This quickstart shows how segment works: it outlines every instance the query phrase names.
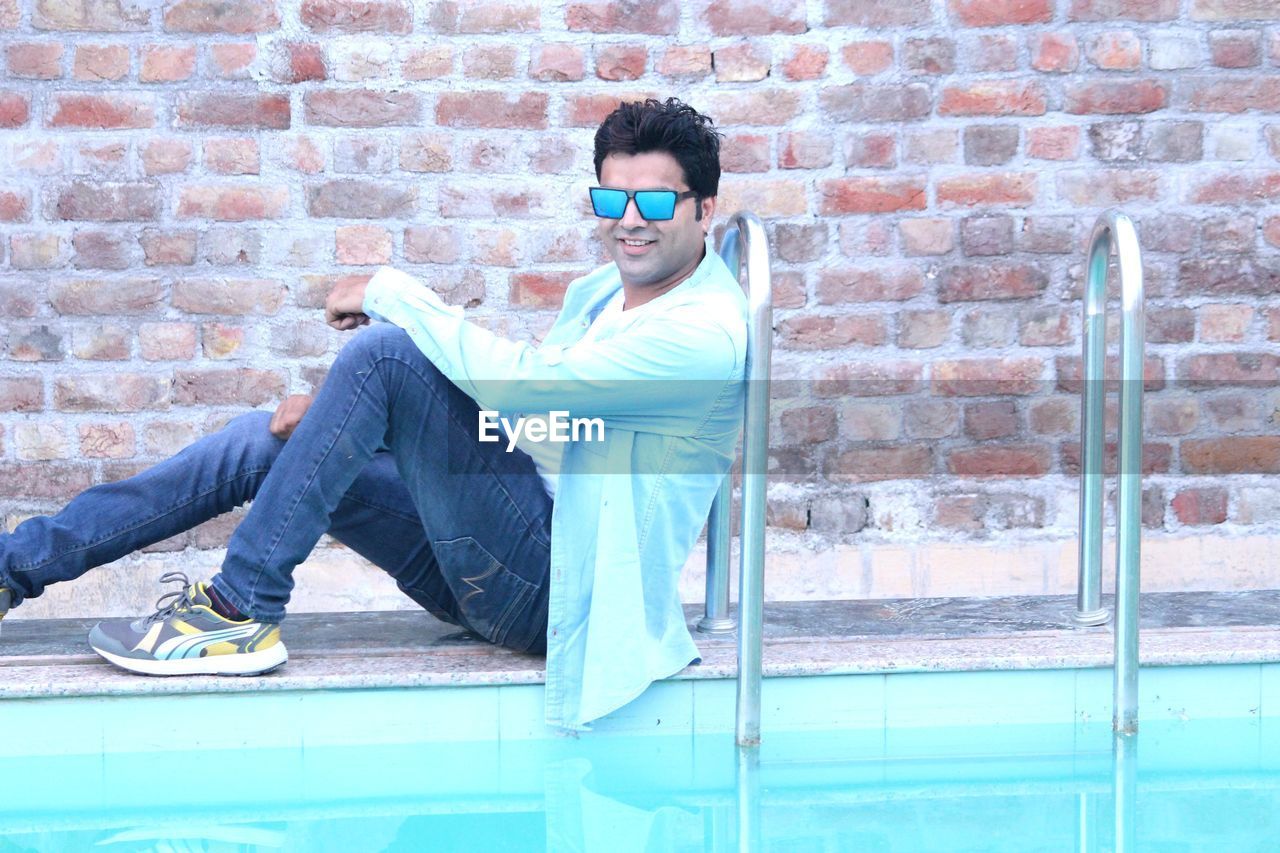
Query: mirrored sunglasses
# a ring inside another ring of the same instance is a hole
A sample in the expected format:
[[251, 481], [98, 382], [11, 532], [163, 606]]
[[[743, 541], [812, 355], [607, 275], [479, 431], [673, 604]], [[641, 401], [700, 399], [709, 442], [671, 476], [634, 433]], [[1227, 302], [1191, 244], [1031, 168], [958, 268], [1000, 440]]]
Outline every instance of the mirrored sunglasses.
[[592, 187], [589, 191], [595, 216], [614, 220], [623, 218], [629, 200], [633, 198], [640, 216], [647, 221], [657, 221], [672, 220], [677, 202], [685, 198], [698, 196], [695, 191], [678, 192], [673, 190], [641, 190], [633, 191], [600, 187]]

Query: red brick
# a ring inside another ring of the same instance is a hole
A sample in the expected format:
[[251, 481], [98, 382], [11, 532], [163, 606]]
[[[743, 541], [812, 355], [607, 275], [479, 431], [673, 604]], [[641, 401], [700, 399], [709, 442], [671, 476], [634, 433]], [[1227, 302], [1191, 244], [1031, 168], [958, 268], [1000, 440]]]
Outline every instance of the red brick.
[[890, 168], [896, 165], [896, 142], [894, 134], [889, 132], [859, 131], [849, 135], [845, 141], [845, 169], [860, 168]]
[[1195, 431], [1199, 420], [1199, 406], [1194, 398], [1179, 398], [1163, 399], [1158, 395], [1147, 400], [1144, 413], [1144, 432], [1155, 435], [1182, 435]]
[[515, 78], [516, 74], [516, 60], [518, 53], [514, 46], [502, 45], [482, 45], [467, 49], [463, 56], [463, 73], [469, 79], [499, 80]]
[[122, 280], [72, 279], [55, 280], [49, 287], [49, 300], [55, 311], [63, 315], [108, 315], [153, 313], [162, 301], [164, 292], [160, 279], [148, 278], [131, 278]]
[[27, 96], [16, 92], [0, 91], [0, 128], [16, 128], [26, 124], [30, 116], [30, 104]]
[[174, 32], [185, 32], [243, 34], [266, 32], [277, 28], [280, 23], [280, 16], [274, 0], [179, 0], [168, 5], [164, 13], [163, 23], [166, 30]]
[[865, 178], [846, 178], [823, 180], [819, 185], [821, 196], [820, 212], [825, 215], [855, 213], [887, 213], [905, 210], [923, 210], [927, 207], [925, 179], [918, 177], [895, 179]]
[[638, 33], [675, 36], [679, 24], [680, 4], [674, 0], [652, 0], [645, 2], [638, 0], [600, 0], [600, 2], [584, 2], [572, 3], [567, 6], [565, 16], [567, 28], [571, 31], [584, 31], [600, 33]]
[[1280, 172], [1238, 172], [1210, 174], [1200, 177], [1190, 189], [1188, 201], [1195, 204], [1223, 204], [1230, 205], [1274, 203], [1280, 196]]
[[777, 34], [799, 34], [807, 31], [805, 1], [801, 0], [713, 0], [701, 14], [713, 35], [735, 37]]
[[780, 427], [778, 439], [782, 445], [809, 445], [833, 439], [836, 435], [836, 411], [828, 406], [808, 406], [782, 411], [779, 423]]
[[1160, 173], [1153, 170], [1090, 169], [1086, 171], [1059, 172], [1056, 177], [1058, 195], [1064, 201], [1083, 207], [1093, 207], [1137, 201], [1158, 201], [1160, 197]]
[[950, 336], [951, 313], [946, 311], [912, 311], [899, 314], [897, 344], [900, 348], [933, 348], [946, 343]]
[[572, 44], [540, 44], [533, 48], [529, 74], [532, 79], [547, 82], [566, 82], [582, 80], [584, 76], [584, 54], [582, 48]]
[[713, 64], [718, 82], [754, 82], [762, 80], [769, 76], [771, 64], [771, 54], [767, 45], [756, 43], [739, 43], [715, 50], [713, 54]]
[[779, 224], [774, 228], [773, 248], [778, 258], [789, 263], [803, 263], [816, 260], [825, 255], [828, 245], [828, 232], [825, 224], [820, 222], [808, 224]]
[[1073, 314], [1055, 307], [1049, 306], [1033, 308], [1020, 319], [1019, 343], [1024, 346], [1063, 346], [1078, 340], [1073, 328], [1072, 319]]
[[920, 294], [924, 287], [924, 276], [919, 268], [912, 266], [903, 266], [895, 268], [877, 270], [861, 268], [825, 269], [821, 271], [816, 293], [818, 303], [825, 305], [852, 303], [907, 300]]
[[784, 169], [808, 169], [823, 168], [831, 164], [833, 156], [830, 132], [825, 131], [799, 131], [786, 133], [779, 141], [778, 167]]
[[1258, 473], [1271, 474], [1280, 473], [1280, 436], [1262, 436], [1216, 438], [1208, 439], [1184, 439], [1179, 446], [1183, 471], [1190, 474], [1237, 474]]
[[62, 240], [57, 233], [16, 233], [10, 239], [11, 249], [9, 265], [16, 269], [28, 270], [37, 269], [50, 269], [66, 265], [66, 256]]
[[910, 26], [931, 23], [933, 18], [930, 0], [827, 0], [825, 22], [828, 27], [845, 26], [876, 28]]
[[196, 239], [194, 231], [168, 233], [147, 229], [138, 239], [142, 246], [146, 265], [191, 265], [194, 261]]
[[304, 97], [305, 118], [308, 124], [323, 126], [350, 127], [414, 126], [420, 123], [422, 110], [419, 95], [406, 92], [382, 92], [362, 90], [331, 90], [308, 92]]
[[428, 12], [429, 24], [437, 32], [449, 34], [472, 34], [538, 32], [541, 28], [539, 4], [533, 3], [522, 5], [492, 0], [473, 0], [467, 3], [445, 2], [432, 4]]
[[1028, 157], [1035, 159], [1052, 160], [1073, 160], [1078, 158], [1080, 149], [1080, 129], [1073, 126], [1064, 126], [1060, 127], [1048, 127], [1028, 128], [1026, 148]]
[[78, 229], [73, 236], [73, 247], [75, 251], [72, 264], [79, 269], [126, 269], [132, 266], [132, 247], [137, 244], [125, 233]]
[[184, 46], [151, 45], [143, 47], [141, 53], [142, 65], [139, 80], [143, 82], [172, 82], [188, 79], [194, 73], [196, 60], [196, 49], [194, 45]]
[[80, 424], [78, 428], [81, 454], [88, 458], [106, 458], [119, 459], [133, 457], [135, 450], [135, 437], [132, 425], [126, 422], [104, 423]]
[[209, 46], [213, 75], [223, 79], [243, 79], [248, 77], [250, 67], [257, 55], [257, 44], [252, 42], [244, 43], [220, 43]]
[[1075, 36], [1069, 33], [1044, 33], [1033, 38], [1031, 42], [1032, 66], [1036, 71], [1065, 73], [1075, 71], [1079, 61], [1079, 50]]
[[512, 98], [500, 92], [478, 92], [466, 93], [446, 92], [440, 96], [436, 109], [436, 123], [442, 126], [469, 128], [503, 128], [546, 129], [548, 96], [542, 93], [528, 93]]
[[39, 375], [11, 376], [0, 377], [0, 412], [38, 412], [44, 410], [44, 400], [43, 381]]
[[1037, 434], [1064, 435], [1079, 433], [1079, 417], [1080, 401], [1073, 397], [1067, 399], [1055, 398], [1032, 400], [1029, 406], [1029, 419], [1032, 431]]
[[160, 206], [159, 186], [147, 183], [108, 183], [94, 184], [82, 182], [74, 182], [63, 188], [56, 197], [55, 209], [57, 217], [64, 220], [126, 221], [137, 220], [153, 220], [158, 218]]
[[392, 249], [392, 240], [390, 232], [381, 226], [363, 225], [337, 227], [336, 236], [336, 254], [338, 263], [358, 265], [386, 264], [390, 262]]
[[284, 371], [259, 370], [247, 368], [219, 370], [179, 370], [174, 373], [173, 391], [175, 405], [226, 405], [239, 404], [256, 406], [282, 399], [285, 394], [286, 378]]
[[1272, 387], [1280, 380], [1280, 356], [1260, 352], [1198, 354], [1181, 358], [1177, 365], [1177, 376], [1182, 383], [1191, 388], [1214, 388], [1233, 385], [1249, 385], [1257, 387]]
[[417, 201], [417, 191], [415, 187], [404, 187], [364, 181], [332, 181], [307, 188], [307, 212], [314, 216], [337, 216], [350, 219], [380, 219], [412, 213]]
[[[18, 4], [18, 0], [0, 0], [0, 30], [10, 30], [17, 29], [20, 22], [20, 10]], [[2, 447], [0, 447], [0, 452], [2, 452]]]
[[69, 500], [93, 485], [92, 471], [87, 467], [76, 463], [48, 462], [40, 465], [19, 462], [15, 463], [0, 463], [0, 494], [25, 501], [36, 500]]
[[1198, 309], [1200, 321], [1200, 340], [1206, 342], [1243, 342], [1247, 336], [1254, 317], [1253, 306], [1240, 304], [1210, 304]]
[[127, 76], [130, 70], [130, 51], [126, 45], [87, 45], [77, 45], [73, 67], [73, 77], [78, 80], [87, 81], [119, 80]]
[[1149, 22], [1174, 20], [1178, 15], [1180, 0], [1072, 0], [1069, 12], [1069, 19], [1075, 21], [1091, 21], [1110, 22], [1118, 19]]
[[949, 13], [963, 26], [972, 27], [987, 27], [1020, 24], [1045, 23], [1053, 18], [1053, 3], [1049, 0], [948, 0]]
[[177, 96], [174, 127], [223, 127], [277, 129], [289, 129], [291, 122], [289, 95], [268, 95], [234, 94], [230, 92], [204, 92], [200, 93], [183, 93]]
[[599, 47], [596, 52], [596, 76], [600, 79], [611, 81], [623, 81], [636, 80], [644, 75], [648, 57], [647, 48], [641, 44], [607, 44]]
[[1184, 77], [1179, 82], [1177, 105], [1193, 112], [1210, 112], [1241, 113], [1251, 110], [1270, 112], [1280, 111], [1280, 79], [1273, 75], [1260, 75], [1252, 77], [1223, 80], [1218, 77]]
[[168, 409], [170, 401], [170, 387], [167, 377], [149, 374], [112, 372], [97, 374], [78, 374], [74, 376], [58, 378], [55, 382], [54, 395], [56, 410], [66, 412], [131, 412]]
[[796, 47], [782, 66], [783, 75], [789, 80], [800, 81], [819, 79], [824, 76], [829, 59], [828, 50], [823, 46], [800, 45]]
[[[1080, 356], [1058, 356], [1055, 360], [1055, 371], [1057, 375], [1057, 388], [1062, 391], [1077, 394], [1082, 392], [1084, 385], [1082, 360]], [[1161, 356], [1147, 355], [1144, 360], [1143, 375], [1143, 389], [1148, 392], [1161, 390], [1164, 386], [1165, 366]], [[1118, 392], [1120, 388], [1120, 365], [1118, 357], [1108, 357], [1104, 363], [1105, 392], [1109, 394]]]
[[192, 147], [190, 141], [183, 139], [149, 139], [140, 146], [140, 154], [145, 174], [149, 176], [178, 173], [188, 169], [192, 161]]
[[848, 450], [828, 457], [824, 470], [825, 477], [833, 483], [864, 482], [910, 479], [924, 479], [931, 475], [934, 465], [932, 448], [926, 445], [899, 445], [885, 448]]
[[1261, 62], [1262, 52], [1261, 34], [1257, 31], [1222, 31], [1208, 33], [1212, 61], [1215, 66], [1226, 68], [1245, 68], [1258, 66]]
[[46, 126], [58, 128], [109, 129], [149, 128], [155, 125], [154, 101], [149, 97], [119, 95], [103, 96], [63, 93], [55, 93], [52, 98], [51, 113], [46, 120]]
[[1017, 435], [1021, 431], [1017, 408], [1013, 401], [1004, 400], [971, 403], [965, 406], [963, 419], [965, 435], [976, 441], [985, 441]]
[[261, 219], [276, 219], [283, 216], [289, 200], [288, 187], [278, 186], [263, 186], [189, 185], [180, 188], [176, 214], [177, 218], [205, 218], [223, 221], [241, 221]]
[[29, 221], [31, 208], [31, 195], [29, 190], [20, 189], [14, 190], [0, 189], [0, 222], [24, 222]]
[[218, 323], [204, 323], [201, 328], [201, 335], [202, 353], [206, 359], [225, 359], [231, 357], [242, 347], [245, 335], [244, 327], [231, 326]]
[[38, 0], [31, 4], [31, 23], [37, 29], [117, 32], [138, 31], [146, 29], [150, 26], [150, 5], [127, 2], [102, 2], [98, 0]]
[[533, 308], [559, 308], [563, 301], [565, 291], [569, 283], [575, 277], [570, 273], [515, 273], [510, 277], [509, 303], [514, 306], [518, 305]]
[[323, 81], [328, 79], [328, 70], [324, 48], [319, 44], [303, 42], [291, 42], [281, 46], [288, 58], [288, 72], [282, 81], [296, 84], [311, 81]]
[[1186, 525], [1210, 525], [1224, 523], [1227, 517], [1228, 496], [1226, 490], [1219, 488], [1194, 488], [1180, 490], [1174, 497], [1170, 504], [1179, 522]]
[[1086, 53], [1091, 63], [1102, 70], [1135, 70], [1141, 66], [1142, 46], [1137, 36], [1132, 31], [1111, 31], [1098, 34], [1090, 38]]
[[935, 393], [941, 396], [977, 396], [1022, 395], [1036, 393], [1046, 384], [1041, 378], [1044, 371], [1044, 361], [1034, 357], [1009, 358], [972, 358], [935, 361], [932, 366], [932, 386]]
[[508, 189], [497, 189], [482, 193], [477, 192], [473, 186], [450, 184], [441, 188], [439, 195], [440, 215], [446, 218], [463, 217], [484, 217], [488, 218], [513, 217], [524, 218], [542, 211], [547, 201], [540, 191], [523, 189], [515, 186]]
[[754, 88], [747, 92], [729, 91], [718, 96], [715, 120], [719, 126], [748, 125], [785, 125], [793, 121], [801, 112], [799, 97], [793, 90]]
[[814, 396], [826, 398], [893, 396], [912, 393], [922, 388], [923, 365], [915, 362], [901, 361], [843, 361], [817, 368], [812, 383]]
[[462, 241], [455, 228], [443, 226], [410, 226], [405, 229], [403, 246], [405, 260], [414, 263], [426, 263], [449, 264], [456, 262], [459, 257], [459, 246]]
[[1193, 0], [1190, 17], [1194, 20], [1221, 21], [1280, 21], [1280, 9], [1270, 0]]
[[931, 109], [931, 97], [929, 87], [923, 83], [895, 84], [873, 84], [855, 83], [842, 86], [826, 87], [819, 92], [819, 100], [824, 111], [835, 121], [848, 122], [896, 122], [927, 117]]
[[1066, 85], [1065, 93], [1066, 99], [1064, 111], [1073, 114], [1143, 114], [1163, 109], [1168, 103], [1166, 84], [1152, 80], [1135, 80], [1131, 81], [1093, 81]]
[[10, 77], [49, 80], [61, 77], [61, 60], [63, 53], [63, 46], [55, 42], [26, 42], [8, 45], [5, 52]]
[[246, 174], [258, 174], [260, 169], [260, 160], [257, 140], [251, 137], [241, 138], [207, 138], [204, 143], [204, 163], [206, 170], [219, 174], [237, 175]]
[[1030, 206], [1036, 199], [1036, 176], [1033, 172], [1022, 173], [985, 173], [966, 175], [939, 181], [936, 190], [937, 203], [941, 206], [964, 206], [968, 207], [1002, 205]]
[[453, 57], [451, 45], [445, 44], [434, 44], [428, 47], [408, 49], [404, 54], [401, 66], [401, 75], [406, 80], [420, 80], [437, 79], [448, 76], [452, 73]]
[[1194, 340], [1195, 324], [1195, 316], [1191, 309], [1183, 308], [1167, 308], [1163, 309], [1149, 309], [1146, 313], [1146, 340], [1153, 343], [1185, 343]]
[[893, 64], [894, 53], [892, 41], [863, 41], [847, 44], [841, 51], [842, 58], [846, 66], [857, 75], [864, 76], [873, 75], [890, 69]]
[[799, 315], [787, 318], [778, 324], [779, 342], [783, 347], [798, 350], [811, 350], [840, 348], [853, 345], [864, 346], [881, 346], [886, 340], [886, 331], [883, 319], [877, 316], [854, 315], [830, 316]]
[[967, 86], [948, 86], [944, 89], [937, 113], [942, 116], [1009, 115], [1037, 116], [1046, 114], [1047, 106], [1046, 95], [1042, 86], [1035, 81], [980, 81]]
[[1048, 448], [1042, 445], [1007, 445], [994, 447], [984, 447], [952, 451], [947, 457], [947, 470], [953, 475], [965, 477], [1041, 477], [1048, 473], [1051, 466], [1051, 455]]
[[365, 32], [407, 34], [413, 30], [413, 8], [407, 0], [311, 0], [304, 0], [301, 7], [300, 18], [303, 25], [318, 33], [361, 33]]
[[948, 38], [935, 37], [906, 39], [902, 59], [902, 67], [904, 71], [921, 74], [950, 74], [955, 72], [955, 58], [956, 46], [954, 41]]
[[690, 45], [668, 47], [658, 61], [656, 69], [659, 74], [675, 79], [695, 79], [707, 76], [712, 71], [711, 50], [706, 45]]
[[961, 56], [966, 63], [968, 70], [978, 72], [1008, 72], [1015, 71], [1019, 64], [1019, 40], [1012, 34], [985, 33], [974, 35], [967, 35], [963, 38]]
[[1036, 265], [1005, 262], [983, 262], [945, 267], [939, 274], [938, 300], [944, 303], [960, 301], [983, 300], [1023, 299], [1042, 295], [1048, 284], [1048, 275]]
[[271, 279], [218, 278], [182, 279], [174, 283], [172, 301], [174, 307], [186, 313], [236, 315], [273, 315], [278, 312], [284, 301], [285, 289], [279, 282]]
[[[1171, 444], [1148, 442], [1142, 446], [1140, 467], [1143, 476], [1149, 476], [1168, 472], [1171, 468], [1172, 452]], [[1061, 445], [1060, 462], [1063, 474], [1072, 477], [1078, 477], [1081, 469], [1081, 453], [1079, 441], [1065, 442]], [[1103, 450], [1103, 473], [1107, 476], [1114, 476], [1118, 469], [1118, 444], [1113, 441], [1106, 441]]]

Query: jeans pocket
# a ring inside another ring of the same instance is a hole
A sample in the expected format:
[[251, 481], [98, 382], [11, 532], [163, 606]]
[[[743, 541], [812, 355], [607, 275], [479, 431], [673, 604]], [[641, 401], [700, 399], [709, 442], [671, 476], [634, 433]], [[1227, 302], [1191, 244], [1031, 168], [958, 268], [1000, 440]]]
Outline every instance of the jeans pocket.
[[524, 651], [536, 626], [518, 623], [522, 617], [527, 617], [535, 601], [538, 588], [508, 569], [472, 537], [461, 537], [456, 539], [433, 542], [432, 546], [442, 574], [455, 596], [458, 612], [465, 626], [491, 642]]

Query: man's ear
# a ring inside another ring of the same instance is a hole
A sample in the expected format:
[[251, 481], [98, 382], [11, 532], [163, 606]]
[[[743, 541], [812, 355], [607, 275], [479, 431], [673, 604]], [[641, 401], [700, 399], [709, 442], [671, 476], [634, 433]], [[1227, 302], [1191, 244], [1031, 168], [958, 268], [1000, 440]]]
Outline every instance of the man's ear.
[[695, 215], [695, 221], [701, 221], [706, 220], [704, 228], [704, 233], [710, 226], [710, 221], [714, 215], [717, 199], [716, 195], [700, 199]]

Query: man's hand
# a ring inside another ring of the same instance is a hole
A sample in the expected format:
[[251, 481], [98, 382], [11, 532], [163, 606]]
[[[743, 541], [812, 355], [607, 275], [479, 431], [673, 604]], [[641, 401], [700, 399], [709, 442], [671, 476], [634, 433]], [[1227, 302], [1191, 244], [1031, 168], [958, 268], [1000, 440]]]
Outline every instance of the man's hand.
[[339, 280], [326, 299], [325, 310], [325, 317], [327, 324], [338, 330], [349, 330], [370, 323], [370, 318], [362, 311], [367, 281], [349, 280]]
[[312, 402], [314, 397], [308, 395], [291, 395], [280, 404], [273, 414], [269, 424], [269, 431], [278, 438], [288, 439], [302, 419]]

